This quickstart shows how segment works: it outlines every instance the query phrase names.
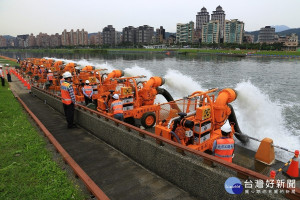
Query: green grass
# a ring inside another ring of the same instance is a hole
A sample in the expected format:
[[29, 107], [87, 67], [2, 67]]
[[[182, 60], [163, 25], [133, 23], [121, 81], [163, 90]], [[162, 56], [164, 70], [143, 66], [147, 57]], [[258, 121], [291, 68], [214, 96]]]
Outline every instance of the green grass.
[[8, 64], [13, 67], [20, 64], [17, 63], [9, 60], [8, 60], [1, 58], [0, 59], [0, 63], [4, 68], [6, 63], [7, 64]]
[[57, 163], [52, 160], [52, 155], [46, 148], [46, 142], [28, 120], [28, 116], [24, 112], [21, 106], [13, 96], [6, 81], [6, 86], [4, 87], [0, 86], [0, 171], [0, 200], [22, 199], [27, 200], [36, 199], [40, 200], [69, 199], [85, 199], [85, 196], [78, 186], [67, 177], [67, 173], [60, 168]]

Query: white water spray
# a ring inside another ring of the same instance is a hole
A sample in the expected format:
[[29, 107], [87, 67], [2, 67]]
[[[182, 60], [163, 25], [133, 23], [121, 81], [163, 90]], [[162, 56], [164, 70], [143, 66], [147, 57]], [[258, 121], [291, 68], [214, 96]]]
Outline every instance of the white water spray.
[[183, 98], [183, 97], [191, 94], [196, 91], [203, 91], [203, 89], [201, 85], [195, 81], [190, 77], [181, 73], [180, 71], [174, 70], [169, 69], [164, 77], [166, 82], [165, 85], [165, 86], [170, 93], [172, 94], [174, 99]]
[[[293, 130], [288, 130], [285, 126], [285, 119], [283, 115], [283, 109], [281, 105], [276, 102], [272, 102], [268, 96], [256, 87], [249, 81], [239, 83], [235, 89], [238, 93], [238, 97], [233, 106], [235, 108], [238, 122], [243, 133], [250, 136], [261, 140], [264, 138], [268, 137], [272, 139], [274, 144], [288, 149], [293, 151], [300, 148], [300, 137], [295, 134], [293, 134]], [[275, 148], [276, 152], [276, 159], [284, 161], [288, 158], [294, 156], [290, 153], [284, 152]], [[250, 141], [249, 148], [255, 151], [257, 150], [259, 143], [255, 141]]]
[[124, 76], [127, 77], [141, 76], [142, 75], [146, 76], [147, 77], [136, 80], [138, 81], [146, 81], [150, 79], [153, 75], [152, 72], [144, 68], [139, 67], [139, 66], [136, 65], [130, 68], [126, 68], [124, 71]]
[[107, 72], [112, 72], [110, 71], [114, 70], [114, 67], [108, 64], [107, 62], [103, 63], [92, 62], [85, 59], [78, 60], [78, 61], [66, 59], [58, 58], [43, 57], [46, 59], [52, 59], [56, 61], [62, 61], [66, 63], [70, 63], [72, 62], [78, 64], [80, 68], [82, 68], [89, 65], [94, 66], [95, 66], [96, 69], [107, 69]]

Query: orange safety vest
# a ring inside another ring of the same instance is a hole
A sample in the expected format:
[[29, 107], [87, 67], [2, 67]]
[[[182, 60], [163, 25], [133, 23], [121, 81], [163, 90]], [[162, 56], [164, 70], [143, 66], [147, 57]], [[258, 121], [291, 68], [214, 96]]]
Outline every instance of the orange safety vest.
[[72, 100], [68, 90], [69, 87], [71, 87], [70, 83], [66, 82], [63, 82], [61, 85], [61, 92], [62, 102], [67, 105], [70, 105], [72, 102]]
[[229, 162], [232, 162], [232, 158], [234, 150], [234, 140], [231, 138], [221, 138], [216, 140], [216, 148], [214, 152], [216, 157], [220, 158]]
[[113, 112], [114, 116], [116, 114], [123, 114], [123, 102], [120, 100], [116, 100], [114, 101], [113, 101], [111, 105]]
[[65, 83], [65, 79], [63, 78], [61, 80], [60, 78], [60, 83], [61, 85], [64, 81]]
[[85, 85], [83, 89], [88, 96], [90, 96], [90, 94], [91, 94], [93, 90], [92, 86], [86, 85]]
[[53, 80], [53, 73], [48, 73], [47, 76], [48, 81], [49, 80]]

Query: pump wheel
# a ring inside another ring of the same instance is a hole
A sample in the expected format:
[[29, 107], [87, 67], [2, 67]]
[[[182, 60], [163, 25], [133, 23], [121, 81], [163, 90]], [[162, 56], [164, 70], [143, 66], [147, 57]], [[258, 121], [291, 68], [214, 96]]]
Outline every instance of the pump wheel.
[[148, 128], [149, 128], [153, 127], [156, 121], [156, 117], [154, 113], [152, 112], [146, 112], [148, 113], [144, 113], [141, 119], [141, 123], [143, 127]]

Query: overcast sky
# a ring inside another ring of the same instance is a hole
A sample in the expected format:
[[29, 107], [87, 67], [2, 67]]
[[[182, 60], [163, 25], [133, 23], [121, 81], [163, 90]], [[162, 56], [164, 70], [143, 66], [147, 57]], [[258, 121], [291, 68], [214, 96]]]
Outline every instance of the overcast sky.
[[196, 15], [204, 5], [210, 14], [215, 10], [218, 5], [221, 5], [226, 15], [226, 19], [238, 19], [244, 22], [246, 31], [251, 31], [258, 30], [262, 27], [269, 25], [286, 25], [291, 28], [300, 28], [300, 0], [251, 0], [247, 1], [243, 0], [0, 0], [0, 35], [10, 35], [15, 36], [21, 34], [28, 34], [32, 33], [36, 35], [40, 32], [51, 34], [60, 33], [65, 29], [84, 29], [90, 33], [101, 31], [106, 25], [113, 25], [117, 31], [122, 31], [122, 27], [131, 26], [149, 25], [155, 28], [162, 26], [169, 32], [176, 32], [176, 23], [187, 23], [190, 21], [196, 21]]

